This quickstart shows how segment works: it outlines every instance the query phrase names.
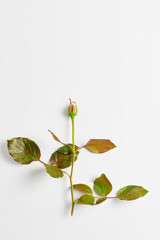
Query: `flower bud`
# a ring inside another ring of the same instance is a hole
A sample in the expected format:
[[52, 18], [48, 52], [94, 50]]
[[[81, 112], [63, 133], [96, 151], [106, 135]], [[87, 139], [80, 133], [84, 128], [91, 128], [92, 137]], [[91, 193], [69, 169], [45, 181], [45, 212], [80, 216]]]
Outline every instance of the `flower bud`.
[[74, 118], [77, 114], [78, 111], [76, 103], [73, 101], [72, 102], [70, 98], [69, 101], [70, 99], [70, 104], [68, 108], [68, 114], [73, 120]]

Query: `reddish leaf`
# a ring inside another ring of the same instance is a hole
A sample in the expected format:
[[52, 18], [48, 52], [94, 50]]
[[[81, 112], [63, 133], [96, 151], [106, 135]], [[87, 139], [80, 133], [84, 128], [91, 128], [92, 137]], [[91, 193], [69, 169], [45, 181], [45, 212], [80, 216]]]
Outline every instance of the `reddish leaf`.
[[23, 164], [28, 164], [32, 162], [33, 161], [37, 161], [39, 160], [41, 155], [40, 150], [36, 143], [33, 141], [27, 138], [17, 137], [19, 138], [13, 138], [10, 140], [8, 140], [8, 149], [10, 154], [13, 158], [16, 161]]
[[93, 193], [91, 189], [88, 185], [82, 184], [75, 184], [74, 183], [73, 188], [79, 191], [91, 194]]
[[[51, 155], [50, 161], [50, 165], [52, 165], [62, 169], [66, 168], [70, 166], [71, 166], [73, 159], [73, 153], [71, 149], [72, 145], [73, 144], [69, 144], [61, 147], [55, 152]], [[75, 160], [76, 162], [79, 153], [78, 150], [75, 154]], [[75, 145], [75, 149], [78, 149], [77, 145], [76, 147]]]
[[48, 130], [52, 135], [55, 141], [56, 141], [62, 144], [63, 145], [65, 144], [63, 143], [62, 143], [59, 139], [52, 131]]
[[103, 153], [108, 151], [116, 147], [117, 146], [110, 141], [111, 140], [103, 139], [90, 139], [84, 147], [85, 147], [90, 151], [94, 153]]

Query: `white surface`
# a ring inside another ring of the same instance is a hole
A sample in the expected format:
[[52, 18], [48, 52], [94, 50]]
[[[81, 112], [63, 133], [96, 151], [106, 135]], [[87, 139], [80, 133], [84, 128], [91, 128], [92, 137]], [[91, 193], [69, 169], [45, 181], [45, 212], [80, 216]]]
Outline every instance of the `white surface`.
[[[158, 0], [114, 1], [103, 1], [87, 0], [83, 1], [27, 0], [0, 0], [0, 46], [1, 60], [0, 110], [1, 114], [0, 123], [0, 239], [33, 240], [90, 239], [95, 240], [100, 239], [147, 240], [160, 238], [159, 222], [160, 206], [159, 176], [160, 158], [159, 144], [160, 128], [160, 82], [160, 31], [159, 27], [160, 19], [160, 4]], [[62, 141], [71, 142], [71, 125], [66, 113], [69, 97], [76, 101], [79, 109], [78, 115], [76, 119], [76, 143], [80, 146], [84, 144], [91, 138], [110, 138], [118, 147], [110, 152], [100, 155], [90, 153], [86, 150], [82, 150], [74, 169], [74, 183], [82, 182], [92, 186], [94, 178], [104, 172], [113, 184], [113, 191], [110, 195], [114, 196], [119, 188], [131, 184], [141, 185], [150, 191], [144, 198], [130, 202], [111, 200], [95, 207], [85, 206], [76, 206], [73, 218], [70, 216], [71, 198], [67, 176], [60, 180], [50, 178], [39, 163], [23, 166], [13, 161], [7, 152], [6, 140], [17, 136], [28, 137], [38, 143], [42, 153], [42, 160], [47, 162], [52, 152], [61, 146], [53, 140], [47, 130], [52, 130]]]

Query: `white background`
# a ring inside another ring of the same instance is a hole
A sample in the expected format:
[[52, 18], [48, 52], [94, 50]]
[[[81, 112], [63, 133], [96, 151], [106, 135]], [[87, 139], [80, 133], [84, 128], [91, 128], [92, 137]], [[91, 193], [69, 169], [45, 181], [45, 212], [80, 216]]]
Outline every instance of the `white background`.
[[[75, 0], [0, 0], [0, 7], [0, 125], [0, 239], [5, 240], [35, 240], [90, 239], [95, 240], [100, 239], [147, 240], [160, 238], [159, 222], [160, 206], [159, 172], [160, 168], [160, 116], [159, 112], [160, 106], [160, 4], [158, 0], [136, 0], [132, 1], [122, 0], [83, 0], [79, 1]], [[69, 97], [76, 101], [79, 111], [75, 121], [76, 130], [76, 144], [82, 146], [91, 138], [107, 138], [113, 141], [118, 147], [113, 150], [101, 155], [93, 154], [86, 150], [82, 150], [75, 165], [73, 179], [74, 183], [85, 183], [92, 186], [95, 178], [104, 172], [113, 185], [113, 191], [109, 196], [115, 196], [117, 190], [124, 186], [132, 184], [140, 185], [150, 191], [145, 197], [131, 202], [116, 200], [109, 200], [97, 206], [75, 206], [74, 217], [70, 216], [71, 201], [68, 178], [58, 179], [51, 178], [40, 163], [36, 162], [26, 166], [16, 163], [7, 152], [6, 140], [18, 136], [30, 138], [38, 144], [42, 153], [42, 160], [47, 163], [52, 152], [61, 145], [54, 141], [47, 130], [52, 130], [62, 141], [71, 142], [71, 123], [66, 113], [69, 102]]]

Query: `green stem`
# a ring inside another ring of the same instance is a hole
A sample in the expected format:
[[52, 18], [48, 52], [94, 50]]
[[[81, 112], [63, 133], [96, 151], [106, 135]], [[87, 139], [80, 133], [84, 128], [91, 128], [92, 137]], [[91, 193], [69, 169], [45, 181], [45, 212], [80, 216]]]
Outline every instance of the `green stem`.
[[75, 156], [75, 149], [74, 136], [74, 119], [72, 119], [72, 143], [73, 147], [72, 145], [73, 155], [72, 164], [71, 171], [71, 175], [70, 175], [72, 179], [73, 171]]
[[74, 199], [73, 190], [72, 178], [70, 177], [71, 191], [72, 204], [71, 215], [72, 217], [73, 215], [74, 207], [75, 203]]
[[73, 170], [75, 158], [75, 149], [74, 134], [74, 118], [72, 118], [72, 141], [73, 147], [72, 145], [73, 149], [73, 156], [71, 170], [70, 178], [71, 192], [72, 203], [71, 216], [73, 216], [73, 213], [75, 204], [73, 190], [72, 175], [73, 177]]

